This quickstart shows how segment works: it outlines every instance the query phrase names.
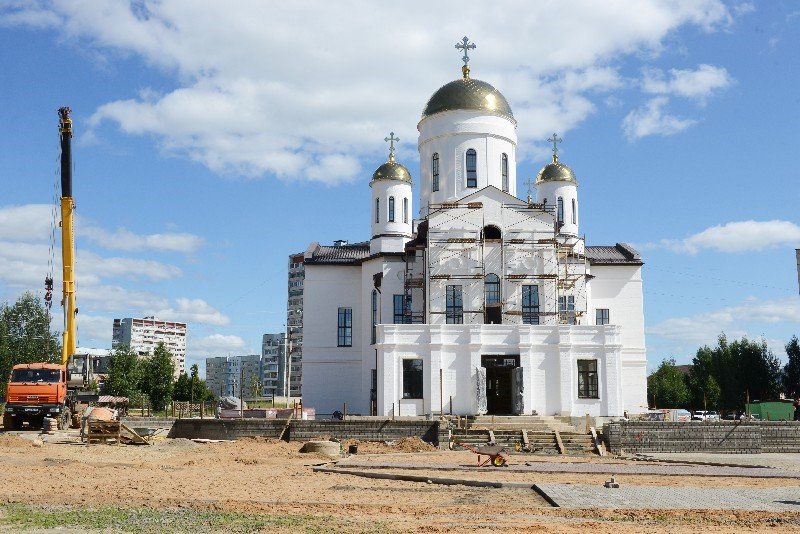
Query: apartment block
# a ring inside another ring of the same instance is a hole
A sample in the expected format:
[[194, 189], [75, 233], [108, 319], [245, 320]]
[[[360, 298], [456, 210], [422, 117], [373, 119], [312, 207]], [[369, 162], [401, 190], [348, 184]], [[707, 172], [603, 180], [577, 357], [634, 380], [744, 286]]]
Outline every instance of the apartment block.
[[132, 318], [114, 319], [113, 326], [112, 349], [122, 345], [127, 345], [141, 356], [151, 356], [159, 342], [163, 342], [168, 350], [172, 355], [175, 366], [175, 378], [185, 373], [186, 333], [187, 329], [186, 323], [159, 320], [153, 316], [141, 318]]
[[289, 255], [287, 315], [287, 334], [286, 349], [289, 355], [289, 368], [281, 370], [280, 389], [284, 392], [284, 381], [288, 380], [289, 388], [289, 396], [298, 397], [302, 395], [302, 352], [303, 330], [303, 302], [305, 271], [304, 260], [304, 253]]

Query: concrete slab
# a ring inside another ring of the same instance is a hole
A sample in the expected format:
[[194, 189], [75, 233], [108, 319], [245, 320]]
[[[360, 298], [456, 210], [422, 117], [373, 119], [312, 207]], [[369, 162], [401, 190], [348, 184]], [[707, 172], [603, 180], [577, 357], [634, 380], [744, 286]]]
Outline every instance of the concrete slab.
[[545, 483], [535, 485], [538, 492], [553, 505], [568, 508], [666, 509], [712, 509], [735, 510], [784, 511], [800, 511], [800, 486], [765, 488], [715, 488], [681, 487], [637, 486], [624, 485], [619, 488], [606, 488], [601, 485]]

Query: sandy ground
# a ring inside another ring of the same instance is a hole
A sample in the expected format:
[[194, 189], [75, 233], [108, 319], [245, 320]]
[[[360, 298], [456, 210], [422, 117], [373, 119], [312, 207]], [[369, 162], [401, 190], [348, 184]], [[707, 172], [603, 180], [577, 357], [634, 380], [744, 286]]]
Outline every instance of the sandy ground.
[[[301, 443], [285, 443], [267, 439], [246, 439], [235, 442], [199, 444], [186, 440], [162, 440], [151, 446], [83, 445], [65, 442], [64, 436], [47, 436], [50, 441], [36, 448], [29, 439], [0, 434], [0, 496], [3, 502], [91, 507], [108, 506], [162, 508], [183, 508], [277, 514], [318, 515], [345, 519], [352, 531], [394, 531], [433, 532], [497, 531], [610, 532], [691, 532], [780, 530], [800, 532], [800, 514], [723, 511], [685, 511], [567, 510], [551, 508], [532, 490], [479, 488], [369, 479], [345, 475], [313, 472], [312, 466], [330, 461], [326, 458], [298, 453]], [[430, 472], [434, 476], [525, 482], [603, 483], [604, 475], [505, 473], [500, 469], [489, 469], [468, 473]], [[626, 476], [621, 482], [631, 485], [766, 486], [777, 485], [798, 486], [798, 480], [750, 480], [729, 478]], [[468, 452], [397, 452], [384, 445], [359, 444], [360, 460], [371, 458], [367, 451], [379, 452], [379, 461], [473, 464], [476, 457]], [[513, 455], [511, 463], [545, 460], [552, 461], [554, 457]], [[620, 461], [595, 458], [570, 459], [574, 461]], [[401, 450], [415, 447], [406, 443]]]

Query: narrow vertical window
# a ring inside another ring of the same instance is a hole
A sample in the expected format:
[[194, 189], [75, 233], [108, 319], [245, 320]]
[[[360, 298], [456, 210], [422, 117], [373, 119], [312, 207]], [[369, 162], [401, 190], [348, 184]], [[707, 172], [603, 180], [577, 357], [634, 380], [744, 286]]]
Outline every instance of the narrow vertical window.
[[372, 302], [371, 317], [372, 321], [371, 336], [371, 342], [373, 345], [376, 341], [376, 327], [378, 320], [378, 294], [376, 290], [372, 290]]
[[403, 223], [408, 223], [408, 198], [404, 198], [403, 201]]
[[502, 186], [502, 190], [505, 192], [509, 192], [509, 181], [508, 162], [508, 158], [507, 154], [503, 153], [502, 155], [501, 164]]
[[405, 299], [404, 295], [400, 294], [394, 294], [393, 297], [393, 324], [401, 324], [405, 323], [405, 316], [404, 303]]
[[435, 192], [439, 191], [439, 153], [434, 153], [432, 157], [432, 191]]
[[578, 372], [578, 398], [599, 398], [598, 378], [597, 367], [597, 360], [577, 360]]
[[375, 222], [378, 223], [380, 222], [380, 199], [376, 197], [375, 204]]
[[395, 220], [395, 200], [393, 196], [390, 196], [389, 198], [388, 205], [389, 203], [388, 210], [388, 222], [394, 222]]
[[569, 324], [573, 325], [576, 324], [575, 306], [574, 295], [569, 295], [567, 296], [559, 296], [559, 313], [561, 324]]
[[468, 188], [477, 188], [477, 152], [473, 149], [469, 149], [466, 153], [466, 163], [467, 185]]
[[599, 309], [599, 307], [596, 311], [596, 325], [606, 325], [610, 324], [610, 316], [609, 309]]
[[571, 220], [572, 224], [577, 224], [577, 217], [576, 200], [572, 199], [571, 203], [572, 205], [572, 209]]
[[500, 278], [495, 274], [491, 273], [485, 276], [485, 302], [486, 306], [500, 304]]
[[352, 346], [352, 308], [346, 308], [340, 307], [338, 310], [338, 336], [337, 345], [340, 347], [348, 347]]
[[523, 324], [535, 325], [539, 324], [539, 293], [537, 285], [522, 285], [522, 320]]
[[559, 226], [564, 224], [564, 205], [562, 197], [557, 197], [557, 222]]
[[463, 324], [462, 285], [448, 285], [446, 288], [446, 324]]

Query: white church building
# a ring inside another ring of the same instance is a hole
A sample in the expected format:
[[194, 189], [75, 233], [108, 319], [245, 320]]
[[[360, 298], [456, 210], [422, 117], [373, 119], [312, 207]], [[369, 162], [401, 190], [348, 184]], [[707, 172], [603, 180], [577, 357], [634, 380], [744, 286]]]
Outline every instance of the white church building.
[[303, 402], [322, 415], [346, 408], [348, 413], [390, 415], [461, 414], [512, 414], [620, 416], [646, 410], [646, 356], [643, 319], [642, 258], [624, 242], [608, 246], [586, 246], [580, 230], [579, 182], [574, 172], [557, 157], [558, 136], [552, 135], [553, 157], [537, 174], [535, 198], [518, 199], [516, 169], [517, 122], [505, 97], [491, 85], [470, 77], [465, 49], [463, 76], [439, 88], [428, 101], [418, 124], [419, 176], [419, 216], [413, 219], [412, 174], [395, 159], [392, 133], [389, 157], [371, 176], [371, 205], [362, 207], [371, 224], [371, 240], [353, 244], [342, 241], [326, 247], [312, 242], [305, 254], [303, 337]]

